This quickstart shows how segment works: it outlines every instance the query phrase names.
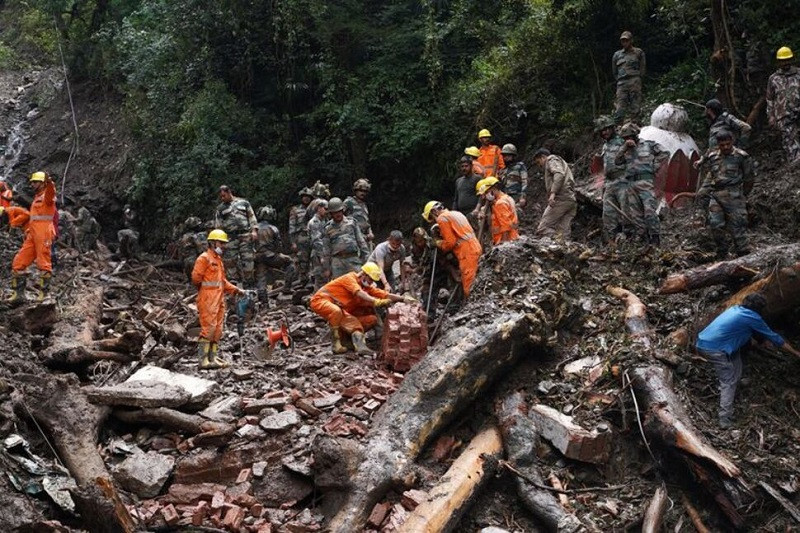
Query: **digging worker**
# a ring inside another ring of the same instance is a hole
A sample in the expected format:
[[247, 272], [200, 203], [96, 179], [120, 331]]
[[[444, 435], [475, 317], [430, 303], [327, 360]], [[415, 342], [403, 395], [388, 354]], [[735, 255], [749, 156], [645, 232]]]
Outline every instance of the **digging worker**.
[[314, 290], [319, 290], [328, 280], [325, 276], [325, 268], [322, 263], [324, 252], [323, 235], [325, 226], [328, 221], [327, 211], [328, 203], [325, 199], [318, 198], [313, 201], [311, 205], [314, 209], [315, 214], [307, 224], [307, 229], [310, 240], [310, 275], [312, 279]]
[[279, 269], [283, 272], [284, 280], [282, 291], [285, 295], [291, 292], [291, 287], [296, 276], [296, 268], [291, 257], [282, 253], [282, 244], [279, 230], [273, 223], [277, 217], [276, 211], [270, 204], [260, 209], [258, 215], [257, 236], [255, 244], [255, 268], [257, 295], [260, 302], [268, 304], [268, 296], [267, 285], [270, 269]]
[[220, 357], [218, 344], [222, 336], [225, 318], [225, 295], [234, 293], [243, 294], [244, 291], [228, 281], [226, 277], [223, 256], [225, 248], [229, 241], [227, 234], [223, 230], [215, 229], [208, 234], [207, 241], [207, 250], [197, 258], [191, 275], [192, 283], [199, 289], [196, 304], [198, 311], [201, 329], [198, 347], [199, 369], [225, 368], [230, 364]]
[[478, 163], [482, 165], [485, 170], [484, 173], [485, 176], [496, 176], [500, 170], [506, 167], [502, 156], [500, 147], [491, 143], [492, 135], [488, 129], [483, 129], [478, 132], [478, 137], [480, 144], [479, 150], [481, 155], [478, 159]]
[[408, 289], [406, 272], [402, 267], [404, 261], [407, 255], [406, 247], [403, 243], [403, 235], [401, 231], [397, 230], [393, 230], [390, 234], [387, 240], [377, 245], [369, 257], [369, 260], [377, 264], [381, 270], [380, 280], [385, 290], [398, 290], [393, 270], [393, 265], [399, 261], [401, 266], [400, 271], [401, 281], [399, 287], [400, 292]]
[[632, 123], [626, 123], [620, 130], [620, 135], [625, 141], [623, 146], [619, 151], [615, 159], [616, 165], [625, 165], [625, 176], [630, 183], [627, 214], [631, 221], [639, 238], [644, 242], [654, 246], [660, 246], [660, 220], [656, 212], [657, 204], [655, 196], [654, 181], [655, 175], [658, 170], [669, 158], [670, 153], [655, 141], [639, 140], [639, 127]]
[[347, 349], [342, 342], [342, 334], [349, 335], [357, 353], [362, 354], [374, 353], [366, 346], [365, 332], [376, 326], [378, 319], [374, 308], [387, 307], [392, 303], [401, 301], [414, 302], [413, 298], [393, 294], [375, 287], [374, 282], [380, 281], [380, 267], [372, 262], [367, 262], [360, 267], [359, 272], [349, 272], [328, 282], [311, 297], [310, 309], [326, 320], [330, 326], [332, 337], [332, 349], [335, 354], [345, 353]]
[[11, 283], [12, 293], [9, 303], [15, 304], [24, 302], [27, 283], [26, 269], [35, 262], [40, 273], [40, 277], [37, 284], [38, 290], [38, 301], [44, 300], [49, 288], [52, 272], [51, 255], [53, 242], [55, 238], [54, 215], [56, 208], [56, 189], [52, 178], [45, 172], [39, 171], [30, 175], [29, 182], [34, 190], [34, 197], [29, 212], [29, 221], [25, 229], [25, 238], [22, 246], [15, 256], [12, 263]]
[[310, 242], [307, 227], [308, 220], [307, 215], [308, 208], [311, 202], [314, 198], [314, 193], [309, 187], [304, 187], [298, 193], [301, 203], [292, 207], [289, 212], [288, 237], [291, 250], [296, 259], [299, 278], [304, 285], [308, 282], [308, 276], [310, 256]]
[[769, 126], [777, 129], [781, 132], [783, 145], [788, 161], [793, 162], [800, 159], [800, 111], [800, 69], [793, 65], [793, 51], [788, 47], [784, 46], [777, 51], [776, 56], [779, 69], [769, 77], [766, 91], [767, 113]]
[[637, 120], [641, 109], [642, 95], [642, 80], [646, 73], [646, 64], [645, 53], [639, 48], [633, 46], [633, 34], [629, 31], [624, 31], [620, 37], [621, 49], [615, 52], [612, 57], [612, 74], [616, 82], [616, 93], [614, 119], [619, 125], [626, 117], [630, 120]]
[[571, 230], [571, 223], [577, 212], [577, 204], [575, 194], [575, 180], [567, 162], [559, 156], [552, 154], [546, 148], [539, 148], [534, 155], [534, 162], [543, 169], [545, 189], [548, 197], [548, 202], [536, 231], [536, 235], [557, 238], [569, 239]]
[[708, 145], [708, 151], [717, 147], [717, 135], [723, 131], [727, 131], [733, 135], [734, 145], [738, 147], [746, 146], [751, 132], [753, 128], [747, 123], [737, 118], [724, 109], [721, 102], [717, 99], [712, 99], [706, 102], [704, 112], [706, 119], [710, 125]]
[[434, 235], [434, 243], [443, 253], [452, 251], [458, 260], [463, 297], [467, 298], [476, 275], [482, 248], [471, 226], [465, 216], [461, 212], [447, 210], [439, 201], [429, 201], [424, 208], [422, 216], [428, 223], [435, 223], [434, 227], [438, 232], [438, 236]]
[[231, 189], [226, 184], [219, 187], [219, 198], [221, 203], [217, 207], [215, 219], [215, 229], [221, 229], [228, 235], [229, 241], [226, 247], [225, 265], [228, 270], [236, 272], [236, 278], [247, 287], [253, 287], [255, 283], [254, 244], [258, 237], [257, 232], [258, 222], [250, 202], [246, 199], [234, 196]]
[[470, 158], [472, 162], [472, 173], [484, 177], [486, 176], [486, 169], [477, 161], [481, 156], [481, 152], [479, 148], [475, 146], [468, 146], [464, 151], [464, 155]]
[[0, 221], [3, 223], [7, 222], [10, 228], [19, 228], [24, 229], [30, 220], [30, 214], [28, 210], [18, 206], [11, 205], [7, 207], [0, 206]]
[[[500, 181], [496, 178], [491, 176], [478, 182], [476, 186], [476, 192], [482, 199], [491, 214], [490, 224], [493, 244], [519, 239], [518, 220], [515, 203], [512, 197], [500, 190]], [[485, 216], [483, 210], [480, 215]]]
[[765, 322], [761, 315], [767, 303], [763, 295], [757, 293], [747, 294], [740, 305], [734, 305], [728, 308], [699, 333], [696, 344], [697, 351], [712, 362], [719, 382], [720, 395], [719, 424], [721, 428], [729, 428], [733, 423], [735, 391], [742, 374], [742, 362], [740, 349], [748, 343], [754, 334], [765, 337], [772, 344], [793, 355], [800, 357], [800, 353], [785, 341], [783, 337], [773, 331]]
[[118, 251], [120, 256], [124, 259], [132, 259], [137, 257], [139, 249], [139, 233], [136, 229], [138, 221], [138, 217], [136, 211], [127, 203], [123, 209], [123, 221], [124, 229], [117, 231], [117, 237], [119, 245]]
[[96, 249], [98, 239], [100, 235], [101, 229], [99, 224], [86, 207], [83, 206], [79, 208], [76, 222], [76, 238], [79, 252], [87, 252]]
[[353, 186], [353, 196], [349, 196], [343, 201], [345, 215], [353, 219], [359, 227], [369, 249], [373, 247], [374, 236], [369, 218], [369, 212], [366, 199], [371, 189], [371, 183], [366, 179], [357, 179]]
[[599, 133], [604, 142], [601, 152], [604, 168], [604, 182], [602, 202], [602, 212], [603, 238], [606, 243], [615, 242], [624, 237], [627, 224], [626, 213], [627, 208], [626, 204], [630, 185], [625, 176], [625, 166], [616, 162], [616, 157], [624, 145], [624, 141], [616, 132], [616, 126], [612, 117], [604, 116], [596, 121], [595, 132]]
[[717, 147], [710, 151], [695, 163], [695, 167], [702, 167], [709, 170], [696, 196], [697, 205], [707, 212], [707, 222], [716, 244], [718, 257], [723, 258], [727, 256], [729, 247], [726, 241], [725, 229], [731, 234], [735, 253], [739, 256], [750, 253], [746, 234], [747, 220], [746, 198], [753, 186], [754, 176], [752, 160], [746, 152], [734, 146], [732, 133], [721, 131], [716, 136]]
[[517, 147], [513, 144], [505, 144], [502, 148], [501, 152], [504, 162], [505, 168], [501, 169], [497, 176], [501, 181], [505, 193], [512, 197], [518, 209], [523, 209], [527, 202], [526, 198], [528, 185], [528, 174], [527, 167], [522, 160], [517, 160], [518, 154]]
[[334, 196], [328, 203], [328, 212], [331, 218], [324, 228], [322, 240], [323, 246], [322, 264], [324, 268], [324, 276], [328, 279], [335, 279], [351, 271], [358, 271], [369, 255], [368, 246], [357, 223], [352, 219], [344, 215], [344, 204], [340, 198]]

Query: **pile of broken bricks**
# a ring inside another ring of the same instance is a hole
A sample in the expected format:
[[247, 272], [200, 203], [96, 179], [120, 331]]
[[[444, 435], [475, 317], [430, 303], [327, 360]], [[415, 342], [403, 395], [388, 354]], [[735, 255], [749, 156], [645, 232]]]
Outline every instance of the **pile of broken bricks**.
[[421, 305], [417, 303], [396, 303], [388, 309], [384, 324], [384, 329], [380, 359], [397, 372], [407, 372], [427, 353], [428, 337], [427, 317]]

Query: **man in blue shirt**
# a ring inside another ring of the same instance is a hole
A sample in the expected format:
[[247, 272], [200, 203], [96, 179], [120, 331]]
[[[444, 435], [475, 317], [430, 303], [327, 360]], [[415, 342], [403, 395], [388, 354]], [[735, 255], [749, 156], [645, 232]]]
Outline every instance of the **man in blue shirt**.
[[742, 373], [742, 361], [739, 349], [749, 342], [754, 333], [764, 337], [774, 345], [791, 354], [800, 357], [800, 353], [767, 325], [760, 314], [766, 306], [766, 300], [762, 295], [755, 293], [746, 296], [740, 305], [731, 306], [721, 314], [698, 335], [696, 346], [700, 354], [709, 359], [714, 366], [719, 381], [720, 397], [719, 424], [724, 429], [729, 428], [733, 421], [733, 406], [736, 388]]

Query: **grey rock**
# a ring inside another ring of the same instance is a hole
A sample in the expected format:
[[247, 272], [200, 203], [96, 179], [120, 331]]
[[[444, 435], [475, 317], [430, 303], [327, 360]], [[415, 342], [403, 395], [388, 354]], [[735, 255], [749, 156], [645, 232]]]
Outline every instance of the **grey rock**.
[[266, 431], [284, 431], [294, 426], [298, 425], [301, 421], [300, 417], [296, 411], [284, 411], [274, 415], [268, 416], [260, 421], [259, 425]]
[[116, 480], [123, 488], [143, 498], [151, 498], [157, 496], [169, 478], [175, 464], [174, 458], [157, 452], [150, 451], [146, 453], [137, 453], [127, 458], [113, 469], [113, 473]]
[[219, 399], [210, 404], [207, 408], [197, 414], [210, 420], [222, 422], [229, 422], [238, 417], [239, 410], [241, 402], [241, 398], [237, 395], [230, 395]]

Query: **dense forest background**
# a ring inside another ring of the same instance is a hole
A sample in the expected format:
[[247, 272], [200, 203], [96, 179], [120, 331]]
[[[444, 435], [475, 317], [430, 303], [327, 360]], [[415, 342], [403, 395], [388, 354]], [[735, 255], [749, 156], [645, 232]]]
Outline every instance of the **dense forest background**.
[[[622, 30], [630, 29], [648, 57], [648, 73], [644, 87], [647, 113], [662, 102], [679, 98], [700, 102], [719, 94], [745, 117], [760, 96], [776, 47], [792, 42], [800, 26], [800, 1], [720, 0], [380, 0], [273, 0], [6, 0], [3, 5], [0, 68], [15, 69], [61, 64], [60, 45], [72, 80], [92, 82], [120, 95], [138, 146], [134, 153], [135, 174], [130, 196], [137, 205], [176, 222], [208, 205], [220, 183], [227, 183], [259, 205], [269, 201], [282, 208], [295, 200], [296, 190], [319, 179], [332, 184], [335, 194], [349, 191], [349, 183], [362, 176], [373, 180], [375, 200], [422, 201], [428, 195], [446, 195], [455, 171], [455, 161], [480, 128], [490, 128], [499, 143], [511, 142], [528, 151], [546, 139], [587, 140], [593, 118], [612, 109], [614, 83], [610, 76], [610, 59]], [[690, 107], [693, 117], [699, 119], [703, 110]]]

